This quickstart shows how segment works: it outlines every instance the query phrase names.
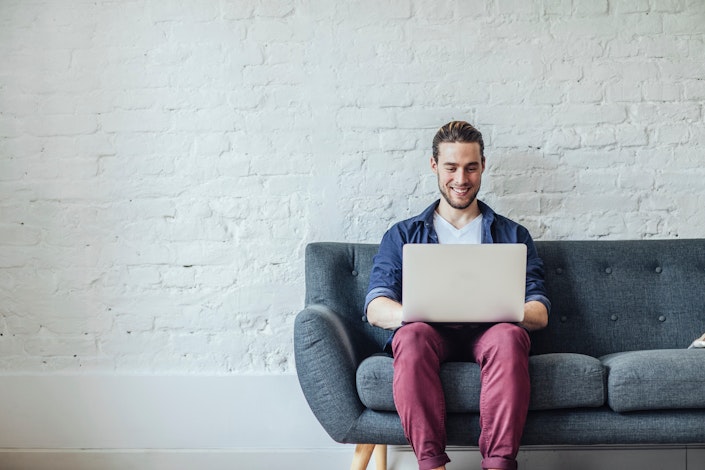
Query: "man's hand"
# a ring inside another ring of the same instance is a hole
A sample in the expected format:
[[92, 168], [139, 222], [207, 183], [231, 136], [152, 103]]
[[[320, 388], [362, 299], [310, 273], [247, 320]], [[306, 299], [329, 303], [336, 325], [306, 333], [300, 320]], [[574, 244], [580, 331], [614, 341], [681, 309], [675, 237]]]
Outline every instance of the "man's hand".
[[377, 297], [368, 304], [367, 313], [367, 317], [368, 321], [371, 325], [386, 329], [395, 329], [401, 326], [402, 310], [402, 305], [398, 302], [386, 297]]
[[530, 331], [538, 330], [544, 328], [548, 325], [548, 312], [543, 303], [536, 301], [530, 301], [524, 304], [524, 319], [519, 324]]
[[[377, 297], [370, 302], [367, 311], [367, 315], [368, 321], [371, 325], [386, 329], [395, 329], [401, 326], [402, 308], [401, 304], [393, 300], [386, 297]], [[530, 331], [538, 330], [546, 327], [548, 323], [548, 313], [546, 308], [541, 302], [535, 301], [530, 301], [525, 304], [524, 309], [524, 320], [519, 324]]]

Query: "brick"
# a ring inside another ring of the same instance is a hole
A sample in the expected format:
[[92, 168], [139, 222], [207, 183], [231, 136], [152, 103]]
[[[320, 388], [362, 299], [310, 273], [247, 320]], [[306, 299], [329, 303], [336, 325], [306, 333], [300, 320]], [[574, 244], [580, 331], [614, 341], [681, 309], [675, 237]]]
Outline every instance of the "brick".
[[681, 87], [678, 83], [655, 82], [646, 82], [643, 86], [643, 96], [645, 101], [658, 101], [662, 102], [677, 101], [681, 100]]
[[459, 18], [464, 19], [475, 19], [489, 15], [488, 3], [483, 0], [468, 0], [466, 1], [456, 3], [456, 13]]
[[635, 104], [630, 106], [630, 114], [641, 121], [659, 122], [664, 120], [672, 122], [687, 121], [695, 121], [699, 119], [701, 115], [701, 110], [699, 104], [683, 102], [685, 103], [645, 103]]
[[567, 108], [565, 112], [559, 113], [555, 118], [558, 125], [577, 125], [581, 126], [588, 125], [593, 125], [605, 123], [612, 124], [618, 124], [624, 122], [627, 117], [627, 112], [625, 106], [614, 104], [576, 104]]
[[572, 0], [545, 0], [544, 3], [544, 12], [546, 15], [557, 16], [570, 16], [572, 13]]
[[618, 17], [619, 25], [619, 30], [622, 31], [627, 28], [639, 37], [645, 37], [661, 35], [663, 32], [663, 20], [661, 14], [636, 14], [634, 15], [622, 15]]
[[533, 128], [526, 128], [521, 130], [512, 129], [500, 130], [495, 134], [493, 148], [497, 148], [500, 149], [505, 147], [514, 148], [539, 148], [543, 145], [544, 141], [543, 133], [539, 129]]
[[639, 102], [642, 100], [641, 84], [631, 83], [616, 83], [607, 86], [607, 90], [606, 95], [608, 100], [614, 102], [628, 103]]
[[647, 13], [650, 9], [649, 0], [619, 0], [614, 3], [615, 9], [617, 14]]
[[337, 124], [342, 128], [360, 129], [361, 128], [369, 129], [392, 128], [396, 127], [395, 113], [391, 110], [387, 109], [372, 109], [372, 110], [360, 108], [341, 108], [337, 115]]
[[667, 144], [684, 144], [688, 142], [690, 138], [690, 133], [688, 127], [681, 125], [672, 125], [666, 124], [657, 128], [656, 134], [654, 141], [659, 143], [660, 145]]
[[417, 149], [420, 144], [418, 134], [417, 132], [406, 130], [399, 130], [391, 129], [381, 131], [379, 135], [379, 146], [382, 151], [407, 151]]
[[550, 73], [551, 79], [558, 81], [573, 81], [581, 79], [584, 75], [583, 67], [579, 63], [562, 62], [551, 64]]
[[362, 0], [354, 3], [344, 3], [339, 8], [337, 14], [340, 17], [349, 19], [353, 24], [362, 23], [369, 23], [373, 17], [375, 22], [386, 20], [392, 20], [409, 19], [412, 15], [412, 6], [410, 0], [391, 0], [387, 2], [381, 3], [371, 0]]
[[641, 41], [641, 48], [645, 56], [656, 58], [668, 58], [687, 57], [689, 54], [689, 46], [687, 41], [684, 37], [674, 36], [657, 35], [644, 37]]
[[503, 106], [492, 106], [478, 107], [477, 114], [478, 116], [477, 121], [479, 126], [485, 125], [495, 125], [500, 124], [520, 126], [532, 126], [538, 122], [548, 122], [553, 116], [554, 108], [549, 106], [540, 106], [528, 107], [517, 105], [509, 105]]
[[162, 111], [146, 110], [140, 110], [138, 111], [115, 111], [111, 113], [102, 115], [100, 119], [100, 123], [102, 130], [109, 133], [122, 132], [163, 132], [169, 129], [170, 121], [170, 115]]
[[127, 356], [127, 362], [133, 362], [132, 367], [136, 367], [135, 361], [146, 362], [146, 364], [139, 364], [139, 368], [143, 369], [152, 362], [151, 357], [155, 353], [145, 354], [146, 351], [152, 351], [154, 343], [164, 345], [168, 343], [168, 333], [162, 332], [141, 332], [138, 330], [130, 333], [126, 331], [116, 331], [109, 334], [102, 335], [98, 343], [101, 353], [123, 360], [122, 356]]
[[625, 147], [634, 146], [642, 146], [648, 144], [648, 138], [646, 130], [644, 127], [625, 124], [626, 125], [620, 125], [615, 127], [616, 138], [620, 145]]
[[294, 24], [290, 21], [279, 19], [259, 19], [250, 24], [247, 30], [247, 38], [257, 43], [274, 42], [285, 42], [296, 41], [300, 39], [299, 35], [304, 34], [296, 29]]
[[27, 226], [22, 223], [18, 224], [14, 224], [0, 223], [0, 231], [3, 235], [2, 240], [2, 245], [21, 246], [33, 246], [38, 244], [41, 239], [41, 233], [39, 229]]
[[24, 349], [27, 354], [42, 357], [46, 356], [53, 357], [59, 356], [96, 355], [97, 349], [95, 339], [88, 336], [80, 335], [82, 336], [46, 337], [36, 336], [24, 341]]
[[40, 117], [23, 119], [24, 132], [33, 135], [41, 137], [48, 136], [72, 136], [86, 134], [91, 134], [97, 131], [98, 127], [98, 120], [96, 115], [45, 115]]
[[181, 22], [184, 18], [188, 18], [192, 21], [198, 22], [211, 21], [218, 17], [220, 13], [219, 8], [219, 4], [213, 3], [204, 4], [197, 0], [181, 0], [178, 2], [173, 2], [149, 4], [147, 13], [153, 22]]
[[538, 12], [538, 2], [528, 2], [520, 0], [498, 0], [496, 3], [497, 12], [501, 15], [516, 15], [524, 17], [527, 15], [536, 15]]
[[[45, 105], [50, 98], [46, 98], [41, 101], [38, 96], [29, 94], [15, 93], [0, 90], [0, 106], [3, 110], [3, 116], [0, 116], [0, 135], [7, 134], [5, 137], [16, 136], [18, 131], [14, 130], [11, 134], [9, 131], [10, 126], [16, 127], [19, 122], [17, 118], [22, 117], [33, 116], [37, 114], [40, 108], [40, 103], [43, 105], [41, 109], [46, 110]], [[68, 99], [64, 99], [62, 105], [61, 110], [65, 113], [67, 112], [72, 113], [73, 109], [69, 109], [71, 105]]]
[[[564, 18], [559, 22], [552, 23], [552, 33], [559, 38], [574, 38], [609, 37], [616, 36], [617, 28], [614, 22], [608, 21], [601, 17], [586, 16], [578, 18]], [[593, 2], [584, 2], [588, 4]]]
[[653, 11], [667, 13], [678, 13], [682, 11], [684, 7], [684, 4], [682, 0], [661, 0], [654, 2]]
[[610, 151], [606, 151], [602, 149], [588, 149], [583, 147], [573, 150], [566, 150], [561, 161], [565, 164], [575, 168], [587, 170], [597, 169], [601, 171], [606, 168], [612, 169], [611, 173], [605, 175], [615, 174], [614, 170], [615, 166], [628, 166], [634, 164], [634, 151], [626, 150]]
[[588, 2], [575, 2], [574, 6], [575, 10], [575, 16], [580, 17], [603, 16], [608, 14], [609, 10], [609, 5], [607, 0], [595, 0]]
[[609, 50], [609, 56], [613, 58], [622, 58], [637, 57], [641, 55], [643, 47], [641, 43], [631, 39], [625, 40], [618, 38], [610, 42], [608, 46]]
[[705, 100], [705, 79], [698, 80], [688, 80], [684, 82], [684, 91], [685, 99], [694, 101]]
[[247, 2], [230, 1], [221, 3], [221, 10], [223, 18], [227, 20], [241, 20], [250, 19], [254, 16], [255, 5], [251, 3]]
[[439, 22], [444, 23], [454, 18], [455, 12], [456, 4], [449, 2], [445, 3], [425, 2], [420, 2], [414, 5], [414, 16], [420, 19], [424, 22], [431, 22], [429, 23]]
[[572, 103], [598, 103], [602, 102], [605, 94], [603, 85], [599, 83], [588, 82], [582, 81], [584, 82], [574, 83], [567, 86], [567, 100]]
[[561, 154], [564, 149], [575, 149], [579, 147], [581, 142], [580, 137], [575, 129], [559, 128], [551, 131], [550, 135], [546, 138], [543, 148], [548, 152], [553, 152]]
[[582, 137], [582, 147], [603, 147], [617, 144], [619, 142], [616, 138], [614, 127], [608, 127], [594, 126], [590, 128], [583, 128], [578, 130]]

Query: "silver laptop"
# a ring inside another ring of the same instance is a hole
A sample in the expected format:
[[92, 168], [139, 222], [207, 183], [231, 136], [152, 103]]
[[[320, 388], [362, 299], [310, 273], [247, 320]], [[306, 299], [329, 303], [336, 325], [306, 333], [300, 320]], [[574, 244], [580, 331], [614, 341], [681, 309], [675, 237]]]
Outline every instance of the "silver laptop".
[[523, 320], [524, 312], [527, 249], [525, 244], [408, 244], [403, 247], [402, 292], [402, 320], [406, 322], [518, 322]]

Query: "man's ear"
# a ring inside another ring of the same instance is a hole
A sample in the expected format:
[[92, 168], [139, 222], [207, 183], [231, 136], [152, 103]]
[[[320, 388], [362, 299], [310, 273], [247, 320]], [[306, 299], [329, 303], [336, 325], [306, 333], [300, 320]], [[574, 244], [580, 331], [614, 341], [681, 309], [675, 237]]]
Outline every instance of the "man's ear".
[[431, 167], [432, 171], [436, 174], [438, 173], [437, 163], [436, 159], [432, 156], [430, 160]]

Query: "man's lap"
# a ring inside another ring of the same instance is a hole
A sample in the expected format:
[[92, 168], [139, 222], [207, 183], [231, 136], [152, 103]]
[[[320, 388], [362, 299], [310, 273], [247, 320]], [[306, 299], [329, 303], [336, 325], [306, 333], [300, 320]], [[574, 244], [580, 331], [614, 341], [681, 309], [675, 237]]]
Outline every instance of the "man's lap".
[[530, 343], [528, 334], [523, 328], [511, 323], [483, 324], [432, 324], [420, 322], [406, 324], [396, 331], [392, 344], [392, 351], [396, 354], [400, 346], [413, 347], [424, 343], [440, 355], [441, 362], [460, 361], [477, 362], [476, 355], [482, 355], [484, 350], [499, 347], [506, 348], [515, 345], [527, 350]]

